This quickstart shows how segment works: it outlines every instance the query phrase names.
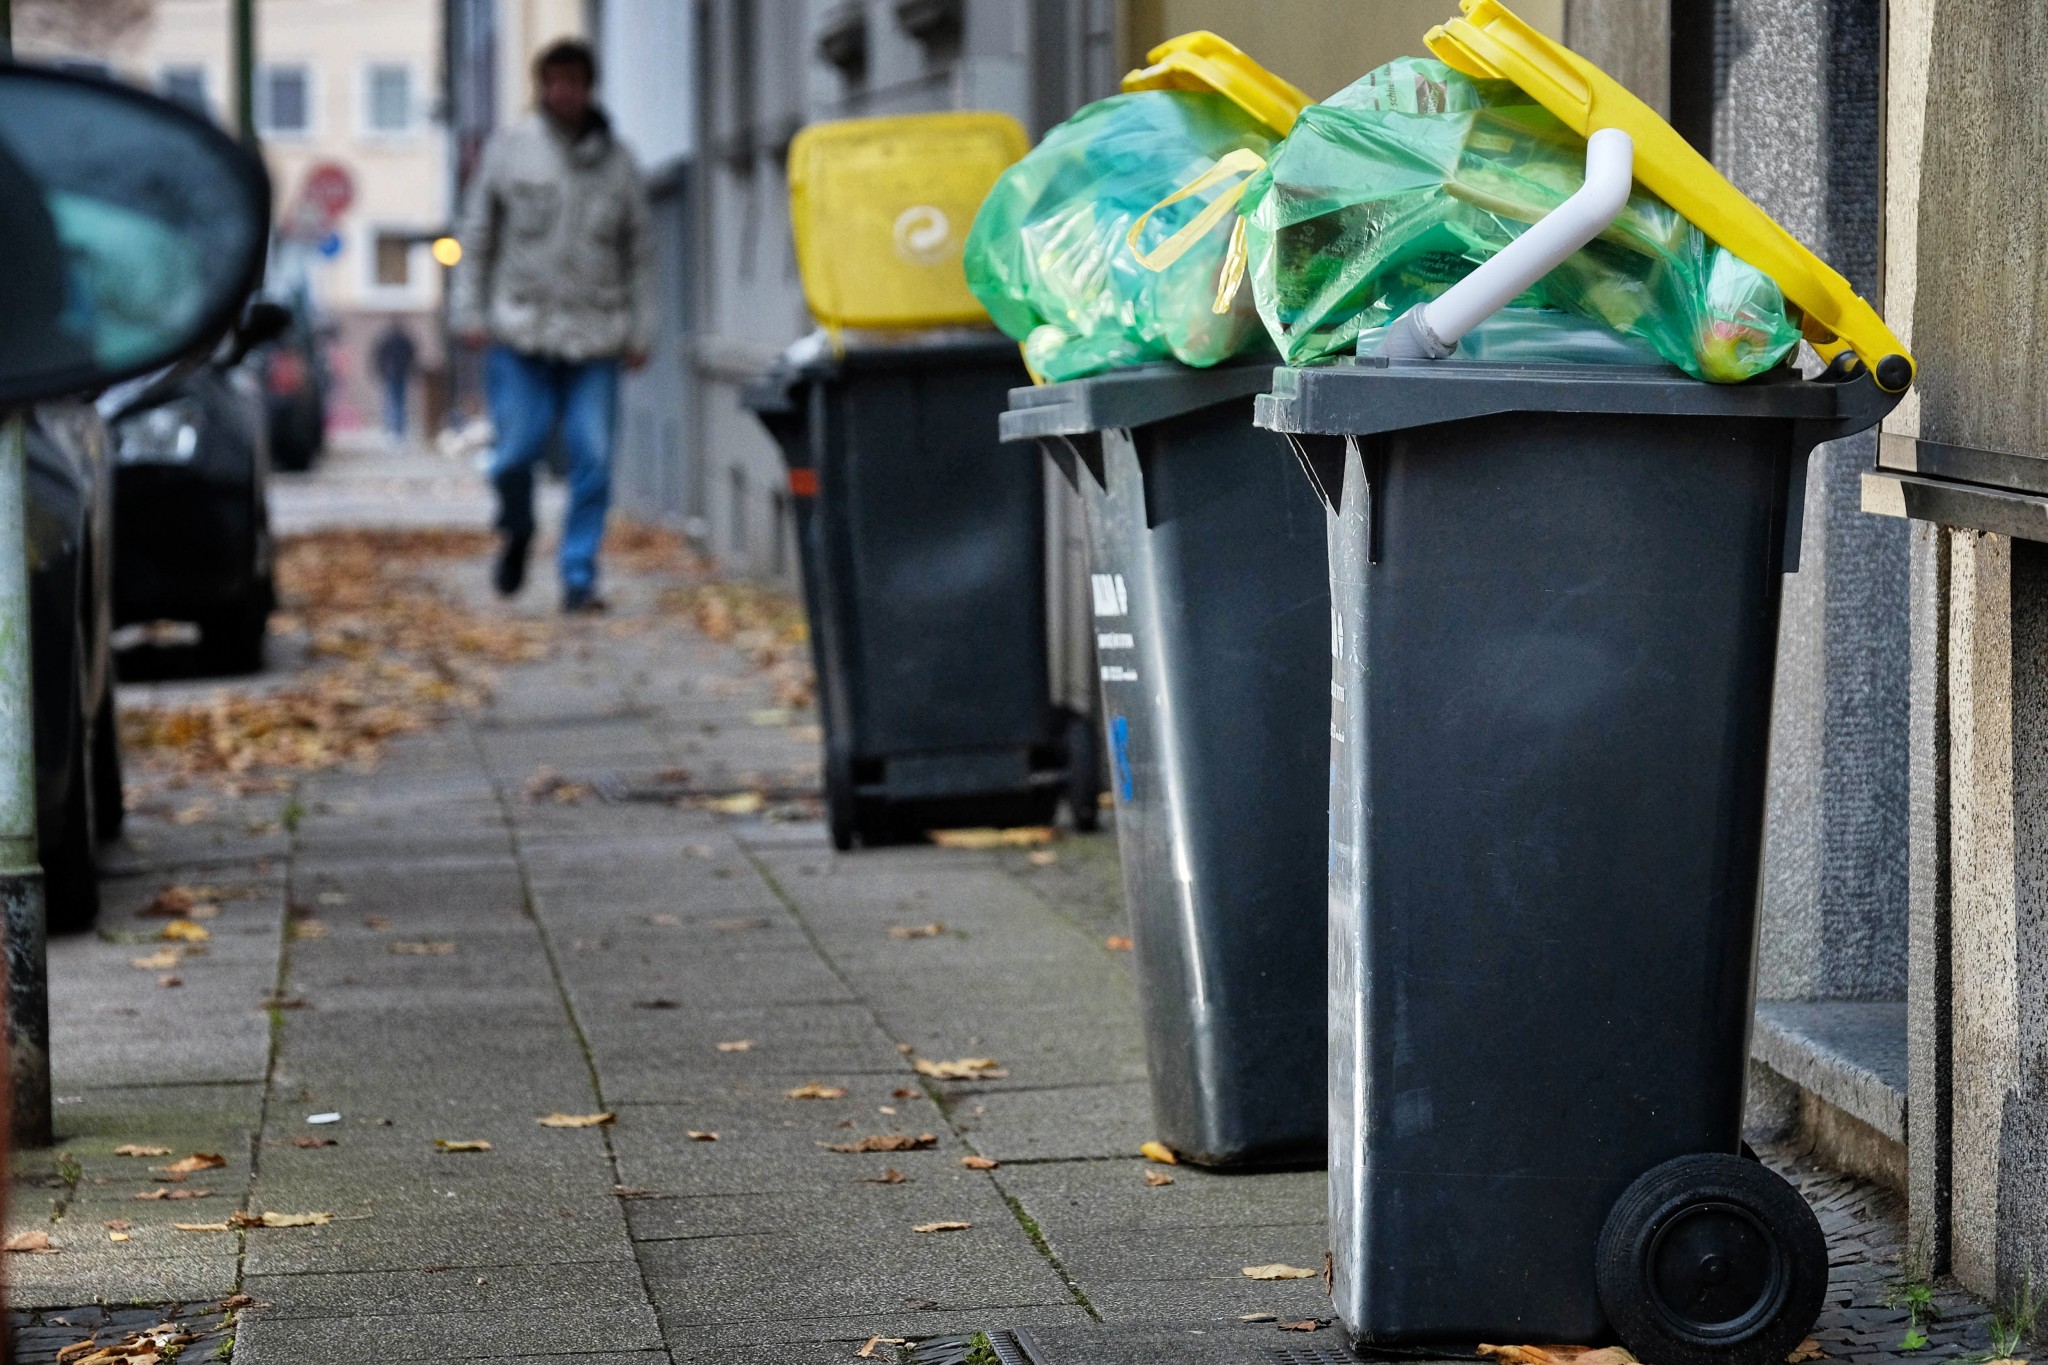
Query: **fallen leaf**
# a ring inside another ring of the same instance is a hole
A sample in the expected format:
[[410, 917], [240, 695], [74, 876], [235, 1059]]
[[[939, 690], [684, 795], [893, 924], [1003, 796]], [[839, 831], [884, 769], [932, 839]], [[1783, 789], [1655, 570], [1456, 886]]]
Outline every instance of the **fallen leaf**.
[[51, 1240], [48, 1233], [41, 1229], [33, 1229], [16, 1234], [0, 1244], [0, 1250], [9, 1253], [38, 1254], [54, 1254], [60, 1250]]
[[723, 1053], [744, 1053], [752, 1050], [756, 1044], [752, 1039], [742, 1039], [744, 1040], [723, 1041], [715, 1044], [716, 1050]]
[[824, 1085], [815, 1081], [785, 1092], [786, 1098], [794, 1100], [834, 1100], [844, 1098], [848, 1092], [844, 1087]]
[[175, 1222], [171, 1225], [176, 1230], [188, 1232], [227, 1232], [231, 1230], [230, 1224], [224, 1221], [217, 1223], [189, 1223]]
[[971, 1170], [984, 1171], [997, 1169], [1001, 1165], [999, 1161], [979, 1155], [970, 1155], [962, 1158], [960, 1164], [964, 1167]]
[[919, 1074], [936, 1079], [958, 1080], [965, 1079], [1001, 1079], [1008, 1074], [994, 1058], [967, 1058], [951, 1061], [933, 1061], [919, 1057], [913, 1061], [914, 1070]]
[[819, 1143], [827, 1150], [844, 1153], [893, 1152], [930, 1149], [936, 1146], [937, 1137], [930, 1133], [924, 1133], [914, 1137], [901, 1134], [889, 1134], [868, 1136], [851, 1143], [835, 1144]]
[[131, 1198], [142, 1201], [186, 1200], [211, 1197], [214, 1191], [202, 1189], [174, 1189], [161, 1186], [155, 1189], [134, 1194]]
[[131, 1234], [123, 1231], [110, 1231], [108, 1234], [108, 1241], [116, 1243], [127, 1242], [131, 1240]]
[[1636, 1358], [1623, 1347], [1593, 1348], [1580, 1345], [1497, 1345], [1481, 1344], [1477, 1354], [1498, 1359], [1506, 1365], [1636, 1365]]
[[330, 1212], [313, 1212], [293, 1214], [270, 1212], [256, 1214], [238, 1213], [229, 1215], [228, 1224], [233, 1227], [251, 1228], [256, 1227], [283, 1229], [326, 1225], [334, 1221], [335, 1215]]
[[302, 997], [291, 997], [274, 995], [261, 1002], [264, 1008], [286, 1010], [294, 1010], [308, 1007], [308, 1001]]
[[706, 798], [702, 802], [703, 807], [717, 813], [729, 815], [748, 815], [760, 812], [766, 805], [762, 792], [748, 791], [721, 798]]
[[223, 1311], [230, 1310], [237, 1310], [250, 1306], [255, 1303], [253, 1296], [245, 1293], [238, 1293], [222, 1301], [220, 1306]]
[[1265, 1265], [1243, 1267], [1242, 1274], [1247, 1278], [1264, 1281], [1293, 1280], [1315, 1278], [1317, 1274], [1315, 1270], [1291, 1266], [1284, 1263], [1274, 1263]]
[[908, 1100], [916, 1097], [919, 1092], [909, 1088], [899, 1087], [892, 1091], [892, 1097], [899, 1100]]
[[1278, 1320], [1278, 1315], [1272, 1312], [1260, 1311], [1255, 1311], [1239, 1315], [1238, 1321], [1253, 1323], [1274, 1322]]
[[215, 812], [216, 808], [214, 801], [200, 800], [180, 809], [171, 816], [172, 822], [182, 825], [194, 824], [210, 818]]
[[202, 902], [202, 898], [195, 888], [179, 885], [173, 885], [159, 892], [137, 913], [141, 916], [171, 918], [187, 915], [194, 907]]
[[178, 948], [164, 948], [144, 957], [133, 959], [130, 964], [134, 969], [159, 972], [176, 967], [182, 962], [183, 955]]
[[701, 1142], [715, 1142], [719, 1140], [717, 1132], [694, 1130], [686, 1130], [686, 1134], [691, 1140]]
[[291, 1138], [290, 1143], [293, 1147], [303, 1149], [315, 1149], [338, 1146], [337, 1139], [301, 1135]]
[[125, 1144], [115, 1149], [114, 1155], [126, 1157], [157, 1157], [170, 1155], [172, 1149], [168, 1147]]
[[880, 1336], [872, 1336], [856, 1353], [856, 1358], [869, 1359], [876, 1358], [877, 1349], [884, 1346], [900, 1346], [908, 1344], [908, 1339], [889, 1338]]
[[289, 925], [290, 936], [295, 940], [311, 941], [325, 939], [329, 933], [329, 927], [325, 921], [309, 917], [292, 920]]
[[1105, 947], [1112, 951], [1130, 951], [1133, 947], [1133, 941], [1129, 936], [1116, 935], [1108, 937], [1105, 941]]
[[935, 1221], [915, 1225], [912, 1231], [922, 1234], [961, 1231], [971, 1229], [973, 1223], [962, 1221]]
[[654, 1010], [668, 1010], [680, 1008], [680, 1003], [674, 1000], [665, 998], [655, 998], [647, 1000], [632, 1002], [634, 1008]]
[[389, 951], [394, 954], [403, 955], [447, 955], [456, 952], [457, 944], [451, 941], [400, 941], [389, 944]]
[[226, 1167], [227, 1163], [226, 1159], [222, 1154], [200, 1153], [193, 1153], [161, 1169], [164, 1174], [187, 1175], [201, 1170]]
[[172, 920], [163, 926], [158, 936], [167, 941], [198, 943], [208, 941], [211, 935], [205, 927], [188, 919], [181, 918]]
[[1050, 849], [1032, 851], [1027, 856], [1027, 860], [1031, 865], [1043, 867], [1055, 864], [1058, 860], [1058, 854]]
[[[1826, 1353], [1815, 1338], [1807, 1337], [1785, 1357], [1786, 1365], [1804, 1365], [1808, 1362], [1826, 1359]], [[1999, 1365], [1995, 1361], [1991, 1365]]]
[[873, 1183], [887, 1185], [907, 1183], [909, 1179], [893, 1167], [888, 1167], [878, 1176], [862, 1177], [861, 1183]]
[[371, 915], [364, 918], [363, 923], [365, 927], [374, 931], [382, 931], [390, 928], [390, 921], [387, 916], [377, 915]]
[[1143, 1179], [1146, 1186], [1156, 1188], [1174, 1184], [1174, 1177], [1163, 1171], [1148, 1170], [1143, 1173]]
[[899, 940], [909, 940], [942, 936], [945, 931], [945, 925], [934, 922], [928, 924], [912, 926], [898, 925], [892, 926], [887, 930], [889, 938]]
[[653, 926], [666, 927], [672, 927], [680, 925], [681, 921], [679, 916], [671, 913], [658, 913], [645, 916], [645, 922]]
[[1164, 1144], [1156, 1140], [1148, 1140], [1140, 1145], [1140, 1154], [1148, 1160], [1161, 1164], [1178, 1165], [1177, 1155]]
[[158, 976], [156, 984], [161, 988], [176, 988], [184, 985], [182, 977], [175, 974], [166, 974]]
[[493, 1151], [493, 1146], [488, 1140], [460, 1140], [434, 1139], [434, 1146], [439, 1151], [449, 1153], [476, 1153]]
[[555, 1128], [586, 1128], [603, 1126], [615, 1122], [615, 1112], [607, 1111], [601, 1113], [581, 1115], [572, 1115], [560, 1112], [554, 1112], [536, 1121], [541, 1126]]
[[1323, 1324], [1319, 1319], [1305, 1319], [1291, 1322], [1282, 1322], [1278, 1324], [1278, 1331], [1313, 1332], [1319, 1330]]
[[976, 828], [929, 831], [930, 841], [942, 847], [957, 849], [990, 849], [1008, 847], [1026, 847], [1051, 843], [1057, 836], [1057, 831], [1050, 827], [1035, 826], [1007, 828]]

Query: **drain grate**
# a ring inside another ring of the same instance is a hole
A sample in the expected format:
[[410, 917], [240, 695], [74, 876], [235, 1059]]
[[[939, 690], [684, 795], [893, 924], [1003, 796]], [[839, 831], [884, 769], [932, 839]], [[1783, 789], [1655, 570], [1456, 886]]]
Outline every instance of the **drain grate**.
[[1319, 1346], [1264, 1347], [1265, 1365], [1363, 1365], [1361, 1358], [1345, 1349]]
[[1016, 1332], [1005, 1330], [997, 1330], [986, 1333], [989, 1342], [1001, 1365], [1037, 1365]]

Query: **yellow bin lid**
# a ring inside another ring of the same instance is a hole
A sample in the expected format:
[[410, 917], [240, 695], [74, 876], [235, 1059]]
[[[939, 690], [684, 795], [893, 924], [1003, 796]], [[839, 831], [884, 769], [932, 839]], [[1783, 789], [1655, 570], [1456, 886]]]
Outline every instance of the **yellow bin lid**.
[[1529, 26], [1497, 0], [1459, 0], [1464, 16], [1432, 29], [1425, 40], [1433, 53], [1448, 65], [1473, 77], [1509, 80], [1583, 137], [1606, 127], [1628, 132], [1635, 144], [1634, 178], [1723, 247], [1770, 276], [1805, 317], [1804, 335], [1827, 360], [1852, 349], [1887, 392], [1903, 391], [1911, 382], [1915, 367], [1908, 350], [1846, 281], [1732, 185], [1653, 110], [1593, 64]]
[[1002, 172], [1025, 154], [1030, 142], [1024, 128], [1009, 115], [975, 110], [809, 124], [795, 135], [788, 154], [790, 206], [796, 254], [806, 302], [826, 328], [897, 329], [987, 323], [987, 314], [968, 288], [962, 264], [962, 243], [984, 198]]
[[1300, 111], [1313, 102], [1302, 90], [1267, 70], [1234, 45], [1211, 31], [1198, 30], [1170, 39], [1146, 53], [1147, 66], [1128, 73], [1120, 83], [1123, 91], [1174, 90], [1221, 93], [1281, 135], [1290, 131]]

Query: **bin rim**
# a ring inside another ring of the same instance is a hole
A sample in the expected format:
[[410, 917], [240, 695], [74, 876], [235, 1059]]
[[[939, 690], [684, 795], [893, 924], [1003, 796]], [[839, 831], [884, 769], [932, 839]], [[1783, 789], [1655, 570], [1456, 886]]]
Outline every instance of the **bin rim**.
[[1151, 362], [1042, 386], [1021, 387], [1010, 391], [1009, 408], [999, 418], [1000, 438], [1006, 442], [1091, 434], [1113, 428], [1137, 427], [1252, 397], [1266, 390], [1274, 373], [1270, 357], [1239, 358], [1214, 367], [1197, 368], [1170, 361]]

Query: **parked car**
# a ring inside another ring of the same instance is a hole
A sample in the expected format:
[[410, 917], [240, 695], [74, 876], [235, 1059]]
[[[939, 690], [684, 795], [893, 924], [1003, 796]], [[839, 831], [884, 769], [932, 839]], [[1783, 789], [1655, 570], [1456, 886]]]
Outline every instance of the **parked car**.
[[254, 358], [262, 377], [273, 468], [296, 472], [310, 469], [324, 450], [328, 384], [320, 332], [304, 303], [289, 304], [289, 326]]
[[97, 843], [118, 836], [123, 818], [122, 780], [110, 644], [110, 567], [112, 560], [107, 431], [91, 404], [53, 401], [30, 410], [24, 428], [38, 838], [48, 927], [58, 933], [90, 929], [99, 911]]
[[114, 624], [180, 621], [198, 626], [200, 667], [212, 673], [249, 673], [262, 668], [268, 615], [273, 610], [272, 547], [266, 496], [271, 434], [260, 381], [243, 361], [253, 347], [288, 329], [291, 316], [277, 304], [252, 304], [231, 343], [201, 367], [113, 389], [99, 401], [113, 432]]

